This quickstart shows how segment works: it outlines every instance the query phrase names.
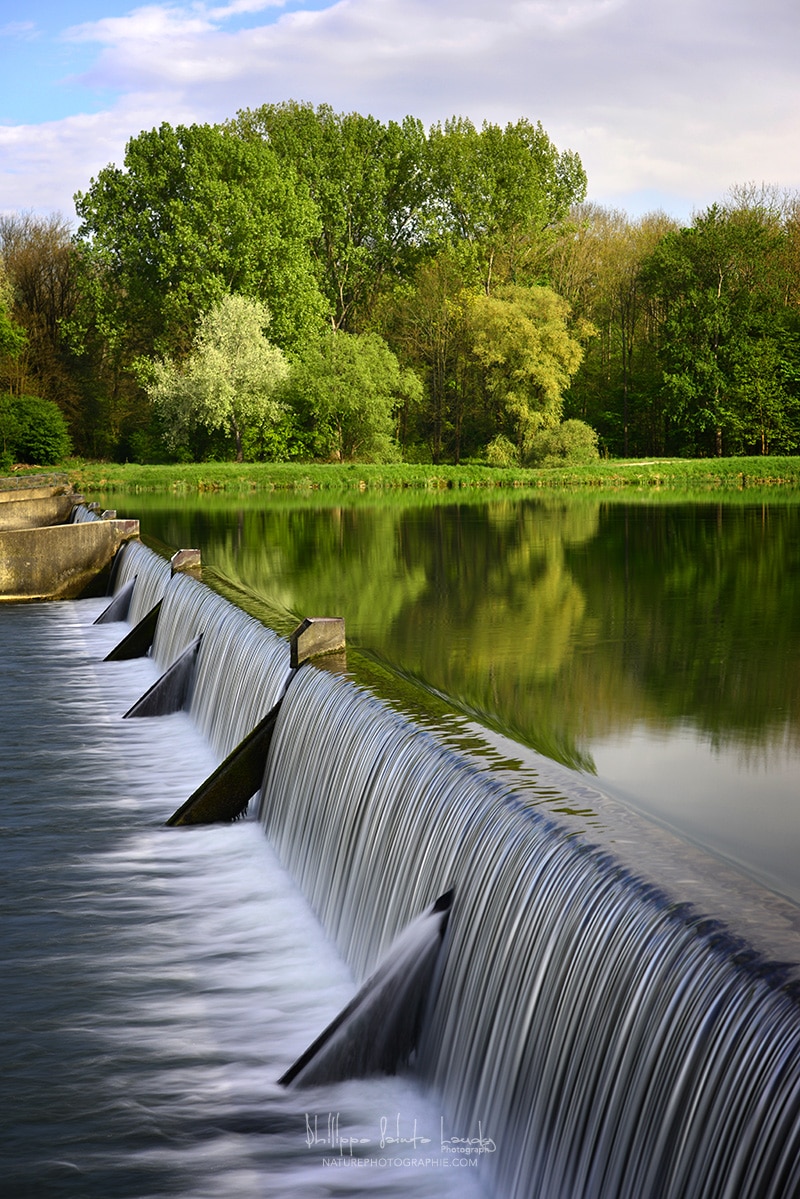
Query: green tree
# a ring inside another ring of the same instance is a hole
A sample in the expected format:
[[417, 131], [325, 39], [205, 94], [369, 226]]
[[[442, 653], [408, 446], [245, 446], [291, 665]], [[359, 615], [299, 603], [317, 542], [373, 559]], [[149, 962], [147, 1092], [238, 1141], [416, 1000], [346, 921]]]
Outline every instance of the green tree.
[[429, 151], [434, 201], [442, 237], [456, 247], [469, 274], [471, 284], [489, 293], [494, 283], [512, 282], [523, 284], [537, 281], [544, 245], [569, 214], [570, 206], [584, 199], [587, 179], [578, 155], [571, 151], [559, 152], [541, 126], [522, 119], [504, 128], [485, 122], [480, 131], [466, 118], [454, 118], [443, 125], [436, 125], [429, 132]]
[[623, 212], [586, 204], [577, 206], [548, 254], [551, 285], [570, 302], [576, 315], [589, 320], [598, 333], [587, 346], [585, 360], [569, 389], [564, 409], [569, 415], [592, 423], [611, 452], [621, 455], [664, 452], [664, 420], [661, 372], [657, 356], [661, 309], [660, 300], [646, 292], [639, 277], [642, 263], [667, 233], [678, 228], [665, 214], [656, 211], [633, 221]]
[[149, 363], [146, 368], [148, 394], [164, 422], [168, 444], [175, 450], [185, 447], [194, 428], [200, 426], [210, 431], [219, 430], [234, 438], [236, 461], [243, 461], [245, 440], [267, 453], [286, 417], [286, 408], [276, 397], [276, 391], [288, 374], [289, 368], [282, 351], [267, 340], [265, 332], [270, 322], [270, 312], [263, 303], [238, 295], [226, 295], [200, 319], [191, 353], [183, 363], [166, 358]]
[[536, 434], [559, 425], [562, 416], [564, 392], [583, 358], [582, 340], [593, 332], [584, 322], [573, 326], [568, 303], [549, 288], [506, 285], [497, 289], [493, 295], [471, 295], [464, 310], [471, 343], [470, 358], [476, 378], [476, 389], [482, 394], [489, 421], [484, 430], [484, 443], [499, 432], [506, 435], [516, 446], [523, 461], [530, 455]]
[[423, 381], [424, 397], [421, 405], [403, 408], [399, 434], [405, 456], [409, 451], [414, 458], [426, 457], [437, 463], [450, 454], [457, 463], [461, 455], [464, 419], [470, 402], [468, 371], [469, 340], [465, 320], [465, 306], [469, 294], [455, 253], [445, 249], [433, 259], [420, 265], [412, 282], [396, 287], [390, 296], [385, 297], [379, 313], [380, 325], [403, 361], [410, 363]]
[[420, 121], [411, 117], [384, 125], [373, 117], [357, 113], [337, 114], [329, 107], [291, 101], [243, 111], [231, 127], [244, 136], [263, 140], [286, 166], [302, 178], [314, 202], [320, 223], [311, 243], [328, 303], [333, 329], [358, 330], [387, 277], [405, 277], [419, 258], [424, 242], [424, 214], [429, 203], [424, 131]]
[[13, 289], [4, 269], [3, 258], [0, 256], [0, 358], [12, 359], [17, 357], [25, 346], [27, 340], [24, 330], [17, 324], [12, 315], [13, 299]]
[[401, 369], [397, 359], [382, 338], [375, 334], [348, 334], [341, 331], [332, 331], [308, 349], [294, 367], [283, 394], [294, 409], [308, 451], [317, 457], [336, 460], [393, 461], [400, 457], [396, 437], [396, 413], [403, 404], [418, 402], [421, 391], [419, 381], [412, 371]]
[[70, 225], [61, 216], [40, 217], [30, 213], [0, 215], [0, 251], [9, 277], [13, 316], [25, 334], [25, 348], [5, 365], [3, 385], [15, 394], [33, 394], [56, 402], [66, 417], [75, 440], [83, 451], [87, 449], [82, 371], [71, 346], [69, 327], [80, 301], [80, 253], [74, 242]]
[[99, 309], [94, 322], [107, 326], [107, 336], [124, 339], [129, 354], [179, 354], [187, 349], [197, 318], [228, 293], [244, 294], [267, 303], [272, 314], [272, 337], [283, 348], [299, 344], [316, 328], [324, 310], [308, 248], [318, 229], [317, 218], [306, 188], [265, 142], [210, 125], [172, 126], [165, 123], [128, 141], [123, 168], [109, 164], [75, 201], [81, 223], [78, 235], [93, 253], [99, 284], [93, 297]]
[[[751, 208], [728, 209], [715, 204], [688, 228], [666, 236], [642, 266], [641, 278], [648, 291], [662, 302], [664, 314], [661, 335], [661, 358], [664, 384], [676, 433], [676, 447], [691, 453], [740, 453], [758, 447], [766, 451], [786, 400], [777, 366], [780, 356], [778, 342], [788, 314], [780, 294], [783, 235], [770, 214]], [[769, 362], [772, 382], [769, 395], [758, 381]]]
[[569, 304], [546, 286], [497, 285], [490, 296], [468, 287], [456, 253], [447, 250], [418, 270], [414, 285], [400, 289], [385, 306], [384, 321], [392, 343], [421, 374], [426, 392], [414, 420], [419, 435], [427, 440], [434, 463], [448, 457], [459, 462], [463, 456], [480, 452], [499, 435], [512, 442], [518, 455], [526, 456], [530, 439], [542, 428], [556, 426], [561, 418], [565, 391], [583, 356], [583, 341], [594, 332], [586, 321], [573, 321]]

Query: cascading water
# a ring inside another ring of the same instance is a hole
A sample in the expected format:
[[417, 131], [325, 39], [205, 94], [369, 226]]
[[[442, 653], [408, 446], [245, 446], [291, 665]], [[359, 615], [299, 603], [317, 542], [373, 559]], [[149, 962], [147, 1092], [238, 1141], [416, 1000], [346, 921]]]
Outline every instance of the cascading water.
[[76, 504], [72, 511], [70, 518], [70, 523], [83, 523], [99, 519], [94, 509], [85, 504]]
[[171, 578], [171, 564], [138, 541], [129, 541], [121, 550], [115, 572], [115, 592], [119, 591], [126, 583], [135, 578], [136, 584], [128, 613], [128, 621], [135, 626], [163, 597]]
[[648, 1199], [759, 1199], [800, 1195], [800, 1011], [780, 969], [763, 963], [725, 931], [668, 902], [659, 891], [634, 877], [610, 855], [568, 834], [346, 680], [305, 669], [291, 685], [278, 720], [259, 805], [268, 837], [357, 976], [362, 978], [400, 927], [432, 896], [453, 885], [457, 891], [436, 1006], [427, 1027], [417, 1067], [441, 1096], [448, 1130], [473, 1138], [476, 1150], [493, 1144], [492, 1185], [498, 1194], [514, 1197]]
[[[11, 749], [4, 764], [5, 818], [14, 840], [5, 911], [16, 985], [5, 989], [7, 1108], [18, 1112], [21, 1130], [5, 1143], [15, 1194], [44, 1196], [266, 1196], [371, 1193], [466, 1196], [471, 1190], [473, 1161], [494, 1194], [512, 1199], [794, 1199], [800, 1192], [800, 1011], [786, 976], [724, 930], [676, 905], [605, 850], [561, 826], [343, 678], [303, 666], [291, 683], [278, 718], [259, 804], [265, 839], [254, 822], [181, 834], [160, 827], [171, 811], [274, 704], [289, 674], [288, 646], [253, 620], [140, 545], [130, 544], [120, 560], [115, 587], [137, 578], [127, 621], [134, 624], [163, 599], [151, 658], [104, 663], [123, 626], [93, 623], [103, 602], [24, 606], [1, 614], [0, 651], [12, 665], [0, 702]], [[357, 979], [368, 976], [400, 931], [452, 886], [455, 900], [414, 1068], [442, 1104], [433, 1108], [406, 1079], [347, 1082], [288, 1092], [276, 1081], [353, 994], [352, 982], [305, 906], [304, 896]], [[151, 720], [120, 720], [133, 701], [202, 633], [191, 710]], [[332, 1168], [374, 1164], [378, 1169], [319, 1178], [326, 1151]], [[52, 730], [43, 745], [37, 722]]]
[[[290, 669], [288, 643], [202, 584], [185, 575], [171, 576], [169, 564], [145, 547], [134, 543], [126, 547], [116, 579], [117, 590], [135, 576], [137, 580], [129, 618], [134, 624], [161, 598], [163, 602], [152, 649], [153, 660], [165, 671], [198, 636], [203, 636], [190, 707], [190, 715], [221, 758], [233, 749], [273, 706], [282, 693]], [[139, 600], [140, 579], [145, 601]]]
[[[166, 1199], [167, 1195], [196, 1199], [317, 1199], [321, 1193], [468, 1198], [478, 1194], [475, 1174], [430, 1151], [439, 1115], [410, 1079], [377, 1079], [290, 1091], [276, 1081], [297, 1054], [353, 996], [353, 979], [254, 821], [177, 832], [164, 827], [164, 819], [214, 767], [219, 757], [187, 711], [153, 719], [123, 720], [122, 715], [157, 678], [164, 664], [150, 658], [105, 662], [126, 626], [94, 623], [107, 600], [0, 607], [0, 702], [3, 864], [0, 897], [6, 975], [0, 993], [1, 1110], [0, 1171], [3, 1193], [18, 1199]], [[266, 649], [254, 655], [252, 690], [262, 692], [261, 670], [271, 661], [274, 636], [262, 629]], [[166, 590], [189, 598], [185, 641], [195, 634], [195, 591], [172, 579]], [[233, 723], [240, 701], [230, 690], [217, 700]], [[136, 554], [137, 588], [148, 573], [147, 555]], [[259, 637], [243, 617], [251, 650]], [[243, 614], [222, 610], [223, 624]]]

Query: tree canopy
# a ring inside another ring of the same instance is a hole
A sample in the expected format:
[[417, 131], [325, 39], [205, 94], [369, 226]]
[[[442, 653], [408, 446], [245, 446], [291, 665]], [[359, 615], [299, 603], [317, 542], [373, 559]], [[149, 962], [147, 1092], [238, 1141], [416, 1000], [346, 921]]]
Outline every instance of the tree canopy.
[[266, 453], [285, 414], [285, 408], [274, 395], [290, 369], [282, 352], [267, 340], [265, 333], [272, 319], [264, 303], [237, 295], [225, 295], [200, 318], [190, 355], [181, 363], [167, 358], [150, 363], [146, 372], [148, 392], [164, 422], [166, 440], [175, 450], [187, 446], [192, 431], [199, 425], [210, 431], [219, 430], [232, 436], [238, 461], [242, 461], [245, 441], [263, 451], [258, 456], [272, 456]]
[[686, 451], [722, 454], [727, 443], [728, 452], [740, 452], [757, 442], [765, 447], [783, 438], [782, 416], [790, 399], [781, 385], [780, 361], [784, 322], [776, 321], [781, 273], [777, 270], [783, 242], [779, 231], [759, 213], [747, 210], [727, 211], [715, 204], [689, 228], [666, 235], [642, 265], [642, 285], [663, 304], [661, 357], [665, 390], [671, 401], [671, 419], [682, 427]]
[[400, 457], [395, 435], [397, 410], [404, 404], [418, 402], [422, 394], [419, 381], [412, 371], [403, 369], [383, 339], [375, 334], [350, 334], [333, 330], [311, 348], [295, 366], [285, 393], [296, 413], [307, 447], [315, 456], [333, 460], [394, 461]]
[[585, 199], [587, 180], [579, 157], [571, 151], [559, 153], [541, 126], [522, 119], [503, 128], [486, 122], [480, 131], [466, 118], [456, 118], [432, 128], [429, 139], [432, 193], [442, 235], [459, 253], [474, 283], [488, 293], [495, 281], [523, 283], [534, 281], [545, 243], [569, 213], [571, 206]]
[[86, 192], [76, 195], [76, 207], [81, 223], [78, 234], [99, 261], [105, 281], [114, 285], [107, 316], [136, 338], [138, 351], [151, 347], [164, 354], [185, 350], [196, 320], [227, 293], [239, 293], [267, 303], [272, 314], [272, 337], [282, 347], [297, 345], [315, 329], [325, 310], [308, 248], [319, 227], [316, 211], [306, 188], [265, 142], [210, 125], [172, 126], [165, 123], [128, 141], [123, 168], [110, 165], [102, 170]]
[[328, 106], [291, 102], [242, 111], [230, 128], [269, 147], [288, 171], [297, 174], [306, 186], [315, 206], [319, 224], [311, 242], [334, 328], [354, 331], [388, 275], [404, 276], [417, 259], [424, 244], [424, 213], [430, 202], [425, 153], [425, 134], [421, 122], [411, 117], [384, 125], [375, 118], [357, 113], [337, 114]]
[[[454, 116], [427, 129], [412, 115], [395, 122], [293, 100], [244, 110], [222, 125], [161, 125], [130, 138], [121, 164], [108, 164], [76, 199], [79, 227], [18, 213], [0, 219], [0, 386], [13, 395], [36, 394], [59, 405], [80, 454], [159, 460], [180, 453], [344, 457], [400, 453], [412, 461], [531, 459], [544, 452], [545, 433], [560, 429], [550, 457], [582, 453], [585, 425], [596, 431], [601, 452], [619, 455], [797, 452], [800, 448], [800, 197], [743, 184], [684, 227], [657, 211], [635, 219], [585, 201], [587, 178], [577, 153], [556, 147], [540, 123], [524, 118], [502, 125]], [[200, 332], [234, 297], [267, 306], [270, 346], [283, 352], [291, 376], [281, 383], [283, 414], [264, 407], [260, 421], [244, 406], [214, 423], [222, 402], [198, 364], [213, 357]], [[152, 401], [162, 393], [138, 370], [143, 360], [170, 374], [174, 395], [193, 378], [194, 424], [164, 424]], [[366, 391], [364, 400], [344, 396], [344, 378]]]

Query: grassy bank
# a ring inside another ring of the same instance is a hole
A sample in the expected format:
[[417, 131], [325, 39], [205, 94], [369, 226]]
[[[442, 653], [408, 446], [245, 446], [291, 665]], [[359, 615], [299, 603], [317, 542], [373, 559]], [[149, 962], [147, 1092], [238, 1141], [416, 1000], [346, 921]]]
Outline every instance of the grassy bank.
[[800, 490], [800, 458], [762, 457], [711, 459], [663, 459], [603, 461], [592, 465], [545, 470], [462, 466], [268, 463], [238, 464], [229, 462], [160, 466], [69, 461], [56, 468], [68, 474], [76, 489], [91, 494], [106, 491], [186, 493], [212, 491], [239, 493], [276, 490], [300, 492], [417, 489], [440, 491], [449, 489], [520, 488], [555, 490], [593, 489], [608, 491], [748, 492], [769, 489]]

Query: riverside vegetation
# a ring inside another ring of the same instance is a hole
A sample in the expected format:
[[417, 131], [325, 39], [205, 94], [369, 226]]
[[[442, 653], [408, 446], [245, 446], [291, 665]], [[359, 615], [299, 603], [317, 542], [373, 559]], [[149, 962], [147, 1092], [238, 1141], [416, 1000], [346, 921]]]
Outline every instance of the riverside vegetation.
[[800, 485], [800, 457], [596, 461], [589, 465], [544, 469], [450, 465], [293, 463], [217, 463], [154, 465], [99, 463], [68, 460], [61, 467], [77, 490], [96, 495], [105, 492], [140, 493], [177, 493], [218, 492], [239, 495], [256, 492], [348, 494], [352, 499], [362, 493], [373, 501], [382, 494], [413, 491], [437, 494], [455, 489], [463, 495], [493, 489], [579, 490], [655, 498], [724, 495], [726, 501], [738, 498], [750, 503], [766, 493], [772, 503], [786, 498], [795, 503]]
[[587, 203], [587, 178], [577, 152], [557, 149], [541, 125], [523, 118], [504, 127], [457, 117], [427, 129], [412, 115], [397, 123], [291, 101], [241, 112], [222, 125], [160, 126], [130, 138], [122, 165], [109, 164], [74, 198], [78, 222], [19, 213], [0, 217], [0, 457], [3, 463], [62, 461], [71, 447], [84, 458], [157, 464], [225, 461], [399, 464], [518, 470], [529, 468], [601, 471], [600, 458], [727, 458], [734, 455], [790, 455], [800, 452], [800, 197], [741, 184], [683, 228], [662, 212], [637, 219]]

